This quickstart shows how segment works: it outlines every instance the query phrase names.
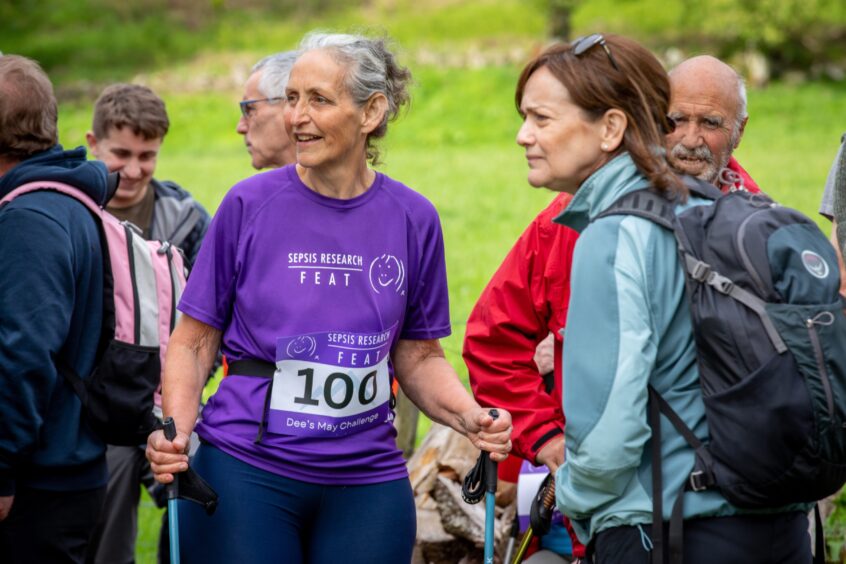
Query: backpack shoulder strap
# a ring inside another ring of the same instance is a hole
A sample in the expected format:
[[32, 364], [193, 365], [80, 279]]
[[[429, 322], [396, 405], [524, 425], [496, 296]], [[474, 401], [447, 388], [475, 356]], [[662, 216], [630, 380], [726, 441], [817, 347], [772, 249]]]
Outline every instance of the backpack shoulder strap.
[[[604, 211], [598, 215], [596, 219], [612, 215], [635, 215], [649, 220], [671, 231], [675, 231], [675, 207], [677, 202], [657, 192], [651, 188], [644, 188], [623, 195]], [[711, 184], [690, 176], [683, 176], [682, 179], [685, 186], [692, 195], [709, 200], [715, 200], [723, 195], [718, 188]]]
[[723, 194], [716, 186], [692, 176], [686, 175], [681, 177], [685, 186], [692, 195], [710, 200], [715, 200], [722, 196]]
[[102, 209], [95, 203], [93, 199], [80, 189], [64, 183], [53, 181], [34, 181], [19, 186], [10, 192], [0, 200], [0, 204], [8, 202], [21, 195], [32, 192], [46, 190], [56, 191], [72, 197], [86, 206], [92, 213], [98, 217], [102, 217]]
[[673, 232], [675, 215], [673, 202], [650, 189], [641, 189], [623, 195], [604, 211], [599, 214], [596, 219], [613, 215], [634, 215], [651, 221]]

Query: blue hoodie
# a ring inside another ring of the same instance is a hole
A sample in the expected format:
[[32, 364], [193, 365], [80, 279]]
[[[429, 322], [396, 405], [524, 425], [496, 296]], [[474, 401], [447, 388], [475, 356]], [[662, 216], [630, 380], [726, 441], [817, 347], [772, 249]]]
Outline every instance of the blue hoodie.
[[[51, 191], [39, 191], [22, 196], [0, 207], [0, 414], [0, 495], [13, 495], [17, 485], [55, 491], [77, 491], [100, 487], [106, 484], [105, 446], [84, 423], [79, 399], [56, 369], [53, 358], [58, 355], [84, 377], [93, 371], [101, 331], [103, 300], [103, 264], [98, 227], [89, 211], [73, 198]], [[107, 170], [101, 162], [87, 161], [84, 147], [65, 152], [59, 145], [25, 160], [0, 177], [0, 199], [21, 184], [37, 180], [60, 181], [78, 187], [103, 206], [107, 198]]]

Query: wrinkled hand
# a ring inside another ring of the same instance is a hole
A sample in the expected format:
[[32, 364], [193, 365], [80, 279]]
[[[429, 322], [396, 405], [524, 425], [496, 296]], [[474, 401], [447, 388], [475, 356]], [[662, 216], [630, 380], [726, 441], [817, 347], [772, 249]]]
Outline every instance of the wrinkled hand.
[[507, 453], [511, 451], [512, 444], [510, 439], [512, 430], [511, 415], [505, 409], [497, 408], [498, 418], [494, 419], [489, 413], [490, 408], [477, 408], [467, 412], [462, 416], [461, 421], [466, 435], [476, 448], [490, 452], [490, 458], [498, 463], [507, 459]]
[[14, 495], [10, 496], [0, 496], [0, 522], [6, 519], [11, 511], [14, 500]]
[[553, 333], [549, 333], [537, 346], [534, 355], [533, 359], [538, 369], [539, 374], [544, 375], [554, 370], [554, 337]]
[[174, 479], [173, 474], [187, 470], [188, 462], [187, 450], [189, 442], [189, 435], [178, 431], [176, 436], [172, 442], [166, 439], [162, 430], [157, 430], [149, 435], [145, 454], [150, 463], [155, 479], [159, 482], [165, 484], [171, 483]]
[[559, 434], [545, 444], [538, 452], [536, 456], [536, 460], [539, 465], [545, 465], [549, 468], [550, 472], [554, 474], [560, 465], [563, 464], [565, 456], [564, 452], [565, 438], [563, 434]]

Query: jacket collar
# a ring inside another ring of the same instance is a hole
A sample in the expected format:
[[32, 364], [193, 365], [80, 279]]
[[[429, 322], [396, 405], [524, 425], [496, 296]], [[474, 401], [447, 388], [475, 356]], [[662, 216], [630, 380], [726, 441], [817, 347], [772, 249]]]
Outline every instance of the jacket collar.
[[578, 189], [569, 205], [553, 221], [571, 228], [581, 233], [593, 219], [623, 195], [632, 191], [648, 187], [649, 183], [645, 176], [639, 171], [628, 153], [624, 152], [605, 164], [586, 179]]
[[0, 199], [19, 186], [34, 181], [58, 181], [74, 186], [84, 192], [99, 205], [104, 206], [109, 196], [108, 181], [108, 172], [103, 162], [86, 160], [86, 150], [82, 147], [65, 151], [61, 145], [56, 145], [48, 150], [35, 154], [19, 163], [0, 177]]

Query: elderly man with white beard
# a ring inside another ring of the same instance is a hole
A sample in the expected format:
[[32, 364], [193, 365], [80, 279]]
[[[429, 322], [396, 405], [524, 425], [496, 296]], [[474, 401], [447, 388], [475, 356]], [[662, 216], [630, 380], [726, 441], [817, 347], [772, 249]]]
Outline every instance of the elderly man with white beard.
[[697, 56], [683, 62], [670, 72], [672, 98], [668, 116], [675, 125], [675, 131], [666, 137], [667, 154], [670, 165], [679, 172], [691, 175], [724, 189], [734, 180], [720, 173], [726, 168], [735, 172], [742, 178], [747, 189], [758, 191], [754, 183], [732, 157], [732, 153], [740, 144], [748, 118], [745, 86], [742, 77], [728, 65], [711, 56]]

